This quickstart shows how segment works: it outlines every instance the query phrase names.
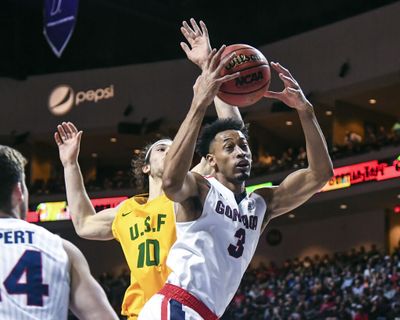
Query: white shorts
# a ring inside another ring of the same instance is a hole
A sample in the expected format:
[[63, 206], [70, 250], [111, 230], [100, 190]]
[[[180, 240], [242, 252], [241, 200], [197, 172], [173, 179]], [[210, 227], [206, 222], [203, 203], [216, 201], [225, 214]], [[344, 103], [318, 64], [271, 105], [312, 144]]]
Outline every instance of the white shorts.
[[[192, 309], [188, 307], [183, 305], [177, 301], [172, 299], [167, 300], [168, 298], [161, 294], [156, 294], [145, 304], [138, 316], [138, 320], [203, 320], [203, 318], [196, 312]], [[165, 298], [168, 302], [167, 309], [166, 315], [162, 315], [162, 305]]]

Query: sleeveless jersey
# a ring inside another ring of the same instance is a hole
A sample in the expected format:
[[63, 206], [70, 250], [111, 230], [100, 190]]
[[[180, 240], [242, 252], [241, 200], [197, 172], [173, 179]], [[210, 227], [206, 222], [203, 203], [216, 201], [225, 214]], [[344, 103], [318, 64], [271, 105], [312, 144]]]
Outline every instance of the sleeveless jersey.
[[119, 205], [117, 214], [113, 222], [112, 228], [114, 236], [120, 243], [131, 272], [131, 282], [125, 294], [122, 306], [122, 314], [127, 316], [131, 319], [136, 319], [145, 302], [161, 289], [165, 282], [170, 272], [166, 264], [166, 260], [171, 247], [176, 240], [175, 217], [173, 203], [164, 194], [148, 202], [147, 197], [141, 196], [136, 196], [124, 201]]
[[61, 238], [40, 227], [22, 220], [11, 218], [0, 218], [0, 320], [25, 320], [67, 319], [70, 289], [70, 265], [68, 256], [63, 247]]
[[192, 222], [176, 223], [177, 231], [177, 240], [171, 249], [167, 263], [172, 271], [167, 282], [178, 286], [186, 290], [205, 303], [210, 310], [220, 317], [224, 312], [239, 287], [240, 281], [250, 262], [256, 249], [266, 208], [266, 204], [263, 198], [256, 194], [247, 195], [238, 205], [233, 193], [214, 178], [209, 178], [210, 188], [206, 198], [200, 218]]

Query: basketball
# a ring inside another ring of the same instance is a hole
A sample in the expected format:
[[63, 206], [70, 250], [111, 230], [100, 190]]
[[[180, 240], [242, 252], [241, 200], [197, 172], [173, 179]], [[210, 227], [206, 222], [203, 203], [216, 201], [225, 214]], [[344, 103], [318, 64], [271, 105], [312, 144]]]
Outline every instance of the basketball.
[[221, 57], [221, 60], [228, 55], [235, 53], [234, 57], [226, 63], [225, 67], [221, 70], [221, 76], [228, 74], [232, 74], [240, 71], [241, 75], [237, 78], [229, 81], [222, 84], [218, 94], [219, 98], [228, 104], [240, 107], [245, 107], [253, 104], [262, 98], [270, 83], [271, 74], [270, 73], [270, 68], [267, 60], [261, 52], [255, 48], [244, 44], [234, 44], [226, 47]]

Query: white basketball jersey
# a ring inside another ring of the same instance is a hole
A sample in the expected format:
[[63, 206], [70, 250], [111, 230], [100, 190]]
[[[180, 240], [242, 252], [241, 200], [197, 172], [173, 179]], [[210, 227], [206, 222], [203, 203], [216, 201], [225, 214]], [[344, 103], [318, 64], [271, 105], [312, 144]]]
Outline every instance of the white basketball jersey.
[[177, 240], [171, 249], [168, 257], [167, 264], [172, 271], [166, 282], [182, 287], [204, 303], [219, 317], [223, 314], [238, 288], [243, 275], [247, 268], [256, 249], [266, 208], [266, 204], [263, 198], [256, 194], [247, 195], [238, 205], [233, 193], [214, 178], [209, 178], [210, 186], [200, 218], [192, 222], [176, 223], [177, 233]]
[[61, 238], [40, 227], [22, 220], [10, 218], [0, 218], [0, 320], [26, 320], [67, 319], [70, 286], [69, 265], [68, 257], [63, 247]]

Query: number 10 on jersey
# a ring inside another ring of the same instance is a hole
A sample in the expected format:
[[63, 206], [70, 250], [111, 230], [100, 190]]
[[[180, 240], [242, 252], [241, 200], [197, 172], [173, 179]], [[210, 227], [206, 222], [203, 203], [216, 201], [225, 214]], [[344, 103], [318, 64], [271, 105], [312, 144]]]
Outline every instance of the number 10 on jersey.
[[137, 268], [143, 268], [145, 264], [147, 267], [153, 266], [158, 266], [160, 261], [160, 250], [159, 241], [155, 239], [147, 239], [146, 241], [139, 244], [138, 247], [139, 254], [138, 257]]

